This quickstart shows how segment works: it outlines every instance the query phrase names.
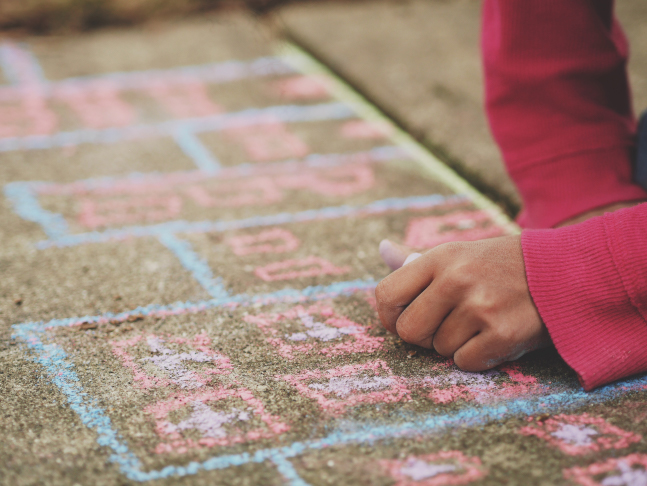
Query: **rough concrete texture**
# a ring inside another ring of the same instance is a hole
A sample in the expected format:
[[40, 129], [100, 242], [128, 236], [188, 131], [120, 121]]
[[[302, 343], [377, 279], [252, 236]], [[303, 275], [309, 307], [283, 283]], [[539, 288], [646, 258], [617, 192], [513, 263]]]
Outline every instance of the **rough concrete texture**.
[[[287, 33], [332, 67], [433, 149], [474, 184], [494, 199], [503, 202], [512, 209], [519, 207], [520, 199], [503, 166], [499, 152], [491, 137], [483, 110], [482, 70], [479, 55], [480, 3], [472, 0], [412, 0], [404, 2], [383, 0], [374, 2], [337, 4], [319, 2], [291, 5], [280, 9], [278, 17]], [[633, 46], [631, 67], [636, 109], [647, 109], [647, 40], [644, 25], [647, 18], [647, 4], [640, 0], [618, 0], [617, 10]]]
[[582, 392], [572, 371], [550, 349], [483, 374], [465, 374], [437, 354], [410, 346], [382, 330], [374, 309], [373, 287], [388, 272], [377, 256], [377, 243], [386, 236], [416, 246], [499, 235], [511, 230], [501, 215], [384, 120], [357, 118], [371, 108], [354, 102], [348, 92], [299, 53], [275, 58], [269, 38], [250, 19], [233, 14], [145, 31], [109, 31], [69, 38], [34, 39], [0, 44], [0, 67], [7, 82], [0, 87], [0, 178], [4, 192], [0, 213], [0, 410], [0, 485], [124, 485], [137, 483], [199, 485], [361, 484], [394, 485], [520, 484], [638, 485], [647, 481], [647, 381], [643, 376], [590, 393]]

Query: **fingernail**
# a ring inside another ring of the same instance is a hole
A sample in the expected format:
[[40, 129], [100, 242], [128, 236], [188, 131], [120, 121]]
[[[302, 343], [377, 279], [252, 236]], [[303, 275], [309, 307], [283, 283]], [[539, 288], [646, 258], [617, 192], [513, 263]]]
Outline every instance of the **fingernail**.
[[419, 253], [411, 253], [405, 260], [403, 266], [413, 261], [419, 257], [423, 255]]

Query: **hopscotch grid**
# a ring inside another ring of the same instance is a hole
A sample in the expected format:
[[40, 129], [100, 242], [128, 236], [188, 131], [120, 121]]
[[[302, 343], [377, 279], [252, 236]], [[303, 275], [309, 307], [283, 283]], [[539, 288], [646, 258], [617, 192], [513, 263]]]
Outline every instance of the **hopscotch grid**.
[[[468, 201], [467, 196], [434, 196], [409, 198], [392, 198], [360, 206], [339, 206], [290, 214], [286, 213], [235, 221], [213, 221], [193, 223], [179, 221], [146, 227], [132, 227], [110, 232], [63, 236], [69, 230], [60, 222], [53, 224], [55, 215], [41, 208], [37, 220], [49, 220], [49, 241], [39, 242], [39, 248], [51, 246], [70, 246], [65, 238], [82, 236], [82, 243], [97, 241], [97, 235], [111, 239], [153, 235], [173, 251], [185, 267], [193, 267], [192, 275], [206, 287], [211, 287], [212, 299], [198, 302], [179, 302], [166, 306], [152, 305], [125, 312], [20, 324], [14, 325], [14, 338], [23, 341], [47, 371], [85, 425], [97, 431], [99, 444], [112, 450], [111, 459], [129, 479], [142, 482], [173, 476], [186, 476], [205, 470], [221, 469], [252, 463], [272, 462], [284, 479], [294, 486], [306, 485], [289, 459], [317, 449], [350, 444], [373, 443], [380, 440], [442, 433], [460, 427], [472, 427], [515, 416], [527, 416], [552, 410], [572, 409], [586, 404], [603, 402], [620, 396], [629, 390], [647, 389], [647, 377], [630, 380], [587, 393], [580, 389], [554, 393], [534, 399], [514, 399], [490, 406], [468, 406], [454, 413], [429, 417], [398, 424], [355, 424], [356, 431], [335, 430], [323, 438], [243, 454], [216, 456], [201, 463], [192, 462], [184, 466], [168, 466], [159, 470], [143, 471], [141, 462], [129, 449], [123, 437], [113, 428], [109, 417], [83, 389], [82, 384], [63, 350], [57, 344], [44, 344], [40, 338], [50, 329], [88, 322], [103, 323], [113, 319], [124, 320], [133, 315], [166, 316], [200, 312], [216, 308], [235, 308], [239, 306], [261, 306], [276, 303], [291, 303], [327, 299], [373, 289], [378, 282], [367, 280], [339, 282], [326, 286], [315, 286], [300, 290], [288, 288], [265, 294], [228, 296], [219, 279], [214, 278], [208, 265], [197, 256], [188, 243], [175, 237], [175, 233], [203, 231], [225, 231], [229, 229], [334, 218], [354, 214], [375, 214], [396, 209], [426, 208], [452, 201]], [[125, 140], [154, 136], [182, 137], [182, 130], [194, 137], [198, 133], [232, 127], [267, 123], [267, 115], [284, 122], [355, 118], [356, 110], [346, 102], [307, 106], [290, 105], [248, 110], [236, 113], [129, 127], [62, 132], [49, 137], [35, 136], [0, 140], [0, 151], [68, 146], [83, 143], [114, 143]], [[29, 187], [17, 185], [5, 188], [5, 192], [28, 215], [38, 202], [33, 195], [19, 192], [41, 187], [32, 183]], [[207, 150], [201, 153], [193, 147], [187, 150], [201, 172], [219, 170], [217, 159], [205, 162], [211, 156]], [[139, 73], [113, 73], [114, 79], [126, 85], [137, 86]], [[108, 75], [60, 82], [90, 84]], [[54, 84], [42, 79], [35, 82], [46, 94]], [[1, 87], [0, 93], [11, 91], [15, 87]], [[6, 55], [2, 54], [0, 62], [6, 61]], [[475, 201], [483, 204], [482, 198]]]

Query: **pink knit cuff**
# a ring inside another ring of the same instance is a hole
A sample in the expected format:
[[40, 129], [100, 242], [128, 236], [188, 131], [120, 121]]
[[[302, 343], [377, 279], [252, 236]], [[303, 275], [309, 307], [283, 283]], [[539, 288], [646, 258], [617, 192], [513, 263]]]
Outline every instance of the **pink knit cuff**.
[[552, 160], [543, 161], [525, 165], [517, 164], [510, 168], [512, 177], [516, 183], [523, 198], [525, 207], [518, 220], [521, 226], [527, 228], [550, 228], [561, 222], [590, 210], [617, 202], [647, 199], [647, 192], [632, 182], [632, 147], [616, 147], [569, 155]]
[[[522, 244], [529, 288], [534, 301], [558, 351], [567, 364], [576, 371], [583, 386], [587, 390], [647, 370], [647, 322], [641, 312], [647, 292], [647, 241], [646, 236], [647, 204], [616, 212], [575, 225], [558, 229], [538, 230], [526, 230], [522, 235]], [[641, 221], [641, 228], [636, 229], [636, 223]]]

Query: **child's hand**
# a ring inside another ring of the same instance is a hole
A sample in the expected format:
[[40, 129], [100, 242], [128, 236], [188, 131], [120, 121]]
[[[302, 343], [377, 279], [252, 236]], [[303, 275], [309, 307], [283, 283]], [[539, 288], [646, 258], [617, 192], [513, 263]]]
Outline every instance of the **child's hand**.
[[430, 250], [386, 277], [376, 288], [377, 307], [380, 318], [386, 329], [397, 334], [406, 342], [435, 350], [443, 356], [452, 357], [459, 368], [470, 371], [481, 371], [494, 367], [502, 362], [516, 359], [527, 352], [551, 344], [550, 338], [534, 304], [528, 289], [520, 240], [520, 236], [507, 236], [473, 242], [446, 243]]

